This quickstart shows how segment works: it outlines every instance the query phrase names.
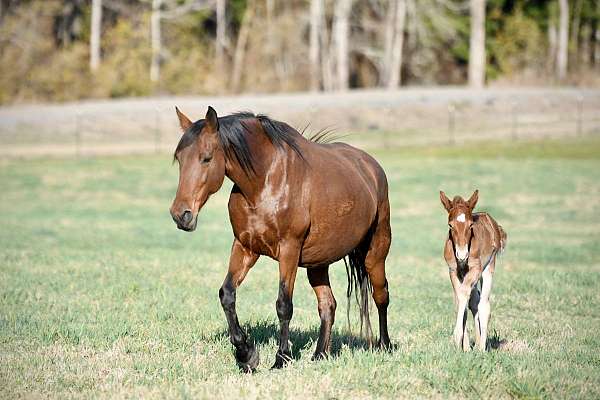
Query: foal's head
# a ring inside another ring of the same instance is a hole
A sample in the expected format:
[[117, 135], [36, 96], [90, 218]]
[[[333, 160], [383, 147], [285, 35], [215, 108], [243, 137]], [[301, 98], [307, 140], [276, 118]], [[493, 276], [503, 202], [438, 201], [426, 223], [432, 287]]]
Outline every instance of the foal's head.
[[225, 174], [225, 157], [218, 138], [219, 121], [214, 109], [209, 106], [205, 119], [193, 123], [182, 113], [176, 108], [181, 128], [184, 133], [178, 145], [174, 155], [179, 164], [179, 183], [175, 198], [170, 209], [170, 213], [178, 228], [187, 231], [192, 231], [196, 228], [198, 211], [205, 203], [210, 195], [216, 192], [222, 185]]
[[440, 191], [440, 199], [444, 207], [448, 213], [448, 222], [451, 238], [454, 245], [455, 255], [458, 261], [464, 261], [468, 259], [469, 255], [473, 221], [472, 212], [478, 200], [478, 190], [476, 190], [466, 202], [461, 196], [455, 196], [452, 201], [447, 197], [443, 191]]

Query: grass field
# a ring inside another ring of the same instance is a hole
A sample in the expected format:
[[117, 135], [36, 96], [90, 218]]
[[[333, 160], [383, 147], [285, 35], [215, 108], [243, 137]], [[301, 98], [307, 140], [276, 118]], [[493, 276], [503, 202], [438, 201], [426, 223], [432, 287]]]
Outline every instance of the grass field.
[[[276, 350], [277, 320], [275, 310], [278, 282], [275, 262], [261, 258], [238, 292], [238, 312], [242, 323], [258, 344], [262, 362], [256, 375], [241, 375], [236, 367], [217, 293], [225, 274], [232, 236], [226, 211], [229, 183], [207, 203], [194, 235], [178, 231], [167, 213], [177, 184], [177, 170], [167, 155], [66, 160], [0, 160], [0, 397], [105, 398], [167, 397], [172, 398], [408, 398], [600, 398], [600, 140], [576, 142], [545, 142], [493, 145], [476, 148], [386, 150], [374, 153], [387, 171], [391, 189], [393, 242], [387, 265], [391, 296], [390, 333], [396, 349], [390, 353], [367, 351], [349, 331], [345, 319], [345, 271], [343, 265], [332, 266], [332, 281], [338, 302], [332, 358], [321, 362], [310, 362], [319, 323], [314, 295], [303, 272], [299, 272], [295, 291], [292, 336], [295, 361], [281, 371], [269, 371]], [[437, 197], [439, 188], [450, 194], [469, 195], [475, 187], [480, 189], [479, 210], [488, 210], [508, 232], [508, 248], [497, 267], [492, 295], [491, 338], [495, 348], [487, 353], [456, 351], [451, 341], [454, 317], [451, 288], [441, 254], [447, 219]], [[351, 312], [355, 334], [357, 310]]]

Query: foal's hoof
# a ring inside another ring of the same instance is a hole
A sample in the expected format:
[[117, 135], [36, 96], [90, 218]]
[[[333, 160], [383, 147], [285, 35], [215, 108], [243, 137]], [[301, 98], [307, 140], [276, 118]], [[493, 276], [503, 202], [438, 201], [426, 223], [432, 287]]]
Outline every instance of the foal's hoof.
[[247, 373], [251, 373], [255, 371], [259, 363], [259, 353], [254, 344], [248, 346], [248, 349], [245, 355], [240, 354], [236, 349], [236, 361], [239, 368], [241, 372]]
[[280, 369], [282, 368], [290, 362], [292, 361], [292, 358], [290, 353], [283, 353], [279, 351], [278, 350], [276, 354], [276, 358], [275, 362], [271, 368], [272, 369]]
[[325, 352], [315, 352], [312, 357], [311, 360], [314, 361], [318, 361], [328, 359], [329, 355]]

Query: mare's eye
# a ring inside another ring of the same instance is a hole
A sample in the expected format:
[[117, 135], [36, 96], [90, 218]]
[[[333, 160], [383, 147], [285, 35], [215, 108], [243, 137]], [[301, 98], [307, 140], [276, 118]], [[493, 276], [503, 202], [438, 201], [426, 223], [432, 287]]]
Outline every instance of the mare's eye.
[[212, 156], [204, 156], [201, 160], [202, 163], [207, 163], [211, 161], [212, 160]]
[[448, 225], [450, 229], [453, 229], [452, 225], [449, 223]]

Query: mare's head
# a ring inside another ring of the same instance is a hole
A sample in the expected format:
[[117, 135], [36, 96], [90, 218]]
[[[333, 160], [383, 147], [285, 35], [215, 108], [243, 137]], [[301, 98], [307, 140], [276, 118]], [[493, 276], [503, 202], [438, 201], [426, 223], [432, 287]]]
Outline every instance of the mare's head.
[[461, 196], [455, 196], [453, 200], [450, 200], [443, 191], [440, 191], [440, 199], [444, 207], [448, 213], [448, 222], [451, 238], [454, 245], [455, 255], [457, 260], [463, 262], [468, 259], [472, 234], [472, 230], [473, 220], [472, 213], [478, 199], [478, 190], [476, 190], [466, 202]]
[[219, 123], [217, 115], [213, 108], [209, 106], [205, 119], [193, 123], [182, 113], [176, 108], [177, 114], [183, 134], [175, 151], [174, 156], [179, 165], [179, 183], [175, 198], [170, 209], [170, 213], [178, 228], [187, 231], [192, 231], [196, 228], [198, 212], [212, 194], [219, 190], [223, 182], [225, 174], [225, 156], [218, 137]]

